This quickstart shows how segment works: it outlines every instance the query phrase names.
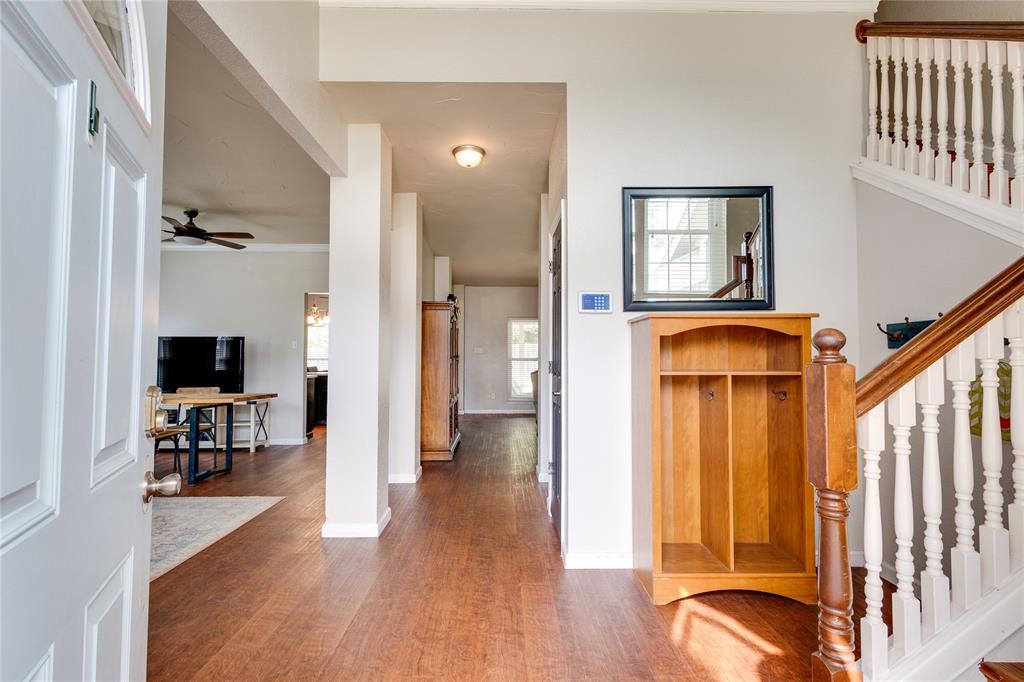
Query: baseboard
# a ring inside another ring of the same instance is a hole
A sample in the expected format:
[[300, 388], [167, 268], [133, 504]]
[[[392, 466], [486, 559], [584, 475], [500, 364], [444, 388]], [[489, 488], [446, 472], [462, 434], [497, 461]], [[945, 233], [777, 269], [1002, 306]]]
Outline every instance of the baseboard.
[[591, 569], [633, 569], [633, 554], [619, 553], [569, 553], [562, 556], [564, 568], [568, 570]]
[[[285, 446], [304, 445], [310, 440], [304, 436], [303, 437], [293, 438], [272, 438], [266, 443], [269, 445], [276, 446], [280, 445]], [[248, 445], [244, 441], [241, 445]]]
[[972, 668], [990, 651], [997, 646], [1009, 635], [1024, 626], [1024, 570], [1019, 570], [998, 588], [989, 592], [966, 612], [930, 638], [922, 642], [922, 647], [892, 668], [874, 679], [880, 680], [915, 680], [952, 679]]
[[322, 526], [321, 533], [322, 538], [378, 538], [391, 520], [391, 510], [388, 506], [376, 524], [368, 523], [344, 524], [326, 523]]
[[418, 466], [416, 472], [412, 474], [397, 473], [395, 474], [389, 474], [388, 483], [391, 484], [414, 484], [422, 477], [422, 466]]
[[514, 415], [518, 416], [527, 415], [533, 415], [537, 413], [533, 409], [521, 410], [506, 410], [467, 410], [461, 414], [468, 416], [477, 415]]
[[850, 550], [848, 554], [851, 567], [858, 568], [864, 567], [865, 563], [864, 555], [863, 551], [855, 550]]

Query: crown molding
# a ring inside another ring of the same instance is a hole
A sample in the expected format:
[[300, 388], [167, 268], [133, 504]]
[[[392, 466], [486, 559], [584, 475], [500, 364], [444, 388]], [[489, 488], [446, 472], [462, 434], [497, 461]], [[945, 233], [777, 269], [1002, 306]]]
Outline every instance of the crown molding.
[[215, 254], [273, 253], [329, 253], [329, 244], [270, 243], [254, 243], [246, 244], [245, 250], [237, 250], [219, 246], [206, 244], [198, 245], [165, 242], [161, 244], [161, 252], [199, 252]]
[[850, 13], [865, 16], [874, 16], [879, 0], [320, 0], [321, 8], [378, 9], [432, 10], [519, 10], [641, 12], [700, 13], [725, 12], [786, 13]]

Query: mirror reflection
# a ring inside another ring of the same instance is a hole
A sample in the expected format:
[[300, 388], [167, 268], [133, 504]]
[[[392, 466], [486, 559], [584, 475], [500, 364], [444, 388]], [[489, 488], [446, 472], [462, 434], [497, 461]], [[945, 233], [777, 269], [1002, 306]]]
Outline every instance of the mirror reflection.
[[770, 188], [688, 188], [684, 189], [625, 190], [624, 218], [627, 224], [626, 309], [659, 309], [674, 310], [704, 308], [771, 308], [770, 272]]

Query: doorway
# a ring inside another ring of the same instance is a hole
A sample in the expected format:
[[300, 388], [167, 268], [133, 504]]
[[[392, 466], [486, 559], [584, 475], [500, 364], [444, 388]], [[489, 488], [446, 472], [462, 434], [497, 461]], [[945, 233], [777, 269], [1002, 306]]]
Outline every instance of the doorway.
[[562, 261], [561, 220], [552, 234], [551, 283], [552, 291], [551, 360], [551, 421], [552, 429], [550, 471], [550, 513], [555, 530], [561, 541], [562, 535], [561, 523], [562, 495], [562, 321]]
[[305, 293], [304, 302], [304, 355], [303, 370], [306, 390], [304, 406], [306, 439], [313, 438], [318, 427], [325, 430], [327, 422], [328, 374], [328, 345], [330, 322], [330, 307], [328, 293]]

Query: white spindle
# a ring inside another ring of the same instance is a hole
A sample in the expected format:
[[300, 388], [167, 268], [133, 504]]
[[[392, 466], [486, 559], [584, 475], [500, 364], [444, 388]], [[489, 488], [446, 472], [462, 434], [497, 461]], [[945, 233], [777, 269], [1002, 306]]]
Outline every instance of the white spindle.
[[985, 122], [983, 96], [984, 65], [986, 60], [986, 49], [984, 41], [971, 40], [968, 49], [971, 73], [972, 91], [971, 107], [972, 139], [972, 158], [973, 164], [970, 181], [970, 190], [973, 195], [981, 197], [988, 197], [988, 182], [987, 165], [984, 159], [984, 126]]
[[921, 134], [922, 146], [919, 158], [920, 175], [928, 179], [935, 179], [935, 159], [932, 142], [932, 115], [933, 107], [932, 102], [931, 79], [934, 50], [934, 40], [929, 38], [918, 39], [918, 52], [922, 70], [921, 117]]
[[1009, 341], [1011, 374], [1010, 416], [1011, 444], [1013, 456], [1012, 475], [1014, 498], [1008, 509], [1009, 522], [1011, 562], [1015, 571], [1024, 568], [1024, 300], [1020, 300], [1004, 312], [1004, 333]]
[[878, 161], [878, 145], [879, 141], [878, 132], [879, 127], [878, 114], [878, 85], [877, 81], [878, 63], [878, 37], [867, 37], [867, 56], [869, 80], [868, 91], [867, 125], [866, 148], [866, 157], [873, 161]]
[[916, 424], [916, 412], [914, 382], [910, 382], [900, 389], [887, 400], [886, 408], [889, 423], [893, 432], [893, 451], [895, 456], [894, 521], [897, 548], [895, 562], [897, 582], [897, 591], [892, 596], [893, 626], [893, 653], [897, 660], [918, 648], [921, 641], [920, 602], [914, 595], [914, 565], [913, 548], [914, 526], [913, 498], [910, 465], [911, 448], [909, 439], [912, 427]]
[[974, 539], [975, 521], [973, 507], [974, 471], [969, 412], [970, 408], [969, 390], [971, 382], [976, 378], [976, 366], [974, 338], [969, 336], [965, 341], [947, 354], [945, 360], [947, 378], [952, 387], [952, 404], [954, 412], [954, 435], [953, 464], [956, 505], [954, 517], [957, 537], [956, 546], [951, 549], [951, 562], [953, 614], [957, 616], [977, 602], [981, 594], [981, 577], [980, 557], [975, 548]]
[[955, 158], [953, 165], [953, 186], [964, 191], [969, 190], [969, 165], [966, 152], [966, 136], [965, 132], [966, 120], [965, 75], [967, 56], [967, 41], [955, 40], [951, 42], [951, 57], [954, 74], [954, 130], [955, 140], [954, 144]]
[[892, 57], [894, 65], [893, 123], [894, 133], [892, 140], [892, 165], [900, 169], [905, 169], [905, 149], [903, 139], [903, 118], [904, 104], [903, 83], [904, 61], [904, 39], [894, 38], [892, 44]]
[[982, 403], [981, 434], [982, 463], [984, 476], [983, 499], [985, 514], [985, 520], [979, 531], [982, 568], [982, 589], [986, 592], [998, 586], [1009, 573], [1009, 534], [1002, 521], [1003, 497], [1000, 479], [1002, 466], [1002, 447], [997, 390], [999, 381], [997, 374], [998, 362], [1003, 356], [1003, 325], [1001, 317], [996, 317], [975, 334], [975, 349], [981, 370]]
[[942, 572], [943, 544], [941, 529], [942, 493], [938, 438], [939, 428], [938, 414], [945, 399], [943, 364], [940, 360], [915, 379], [916, 398], [921, 407], [923, 440], [922, 503], [925, 524], [924, 539], [926, 565], [920, 576], [922, 609], [922, 635], [927, 637], [936, 632], [948, 623], [950, 615], [949, 578]]
[[1013, 206], [1024, 212], [1024, 42], [1013, 42], [1008, 44], [1008, 65], [1011, 76], [1012, 95], [1011, 124], [1014, 142], [1013, 169], [1014, 179], [1011, 191], [1011, 201]]
[[1006, 42], [991, 41], [987, 43], [989, 69], [992, 75], [992, 111], [991, 122], [993, 146], [993, 163], [994, 169], [991, 176], [990, 195], [1002, 205], [1009, 205], [1009, 176], [1005, 164], [1004, 129], [1005, 129], [1003, 91], [1003, 71], [1006, 64]]
[[907, 129], [906, 135], [907, 139], [906, 147], [904, 151], [904, 168], [911, 173], [916, 175], [919, 171], [919, 152], [917, 144], [917, 117], [918, 113], [917, 84], [918, 40], [913, 38], [904, 38], [904, 52], [907, 64], [907, 107], [906, 111]]
[[861, 663], [863, 672], [869, 679], [878, 675], [888, 669], [888, 631], [882, 617], [882, 604], [884, 596], [880, 574], [883, 554], [881, 509], [879, 493], [880, 469], [880, 454], [884, 450], [886, 432], [884, 402], [857, 420], [857, 441], [863, 452], [865, 488], [864, 493], [864, 558], [866, 573], [864, 592], [866, 604], [865, 616], [861, 620]]
[[890, 116], [890, 101], [889, 68], [892, 39], [886, 37], [878, 40], [878, 53], [880, 64], [881, 83], [880, 88], [880, 122], [881, 126], [880, 147], [880, 161], [886, 164], [892, 165], [892, 151], [891, 136], [892, 126]]
[[952, 185], [952, 168], [949, 153], [949, 134], [948, 127], [949, 113], [948, 90], [947, 86], [950, 55], [950, 40], [938, 39], [934, 41], [937, 76], [937, 146], [938, 150], [935, 174], [935, 179], [945, 185]]

